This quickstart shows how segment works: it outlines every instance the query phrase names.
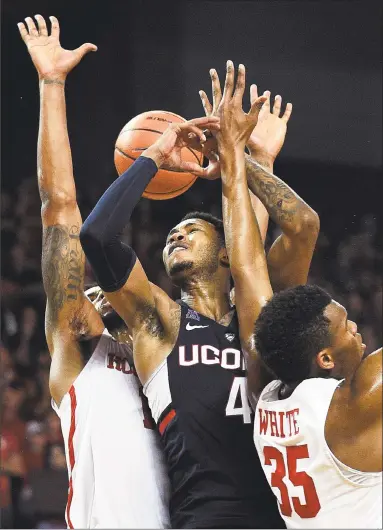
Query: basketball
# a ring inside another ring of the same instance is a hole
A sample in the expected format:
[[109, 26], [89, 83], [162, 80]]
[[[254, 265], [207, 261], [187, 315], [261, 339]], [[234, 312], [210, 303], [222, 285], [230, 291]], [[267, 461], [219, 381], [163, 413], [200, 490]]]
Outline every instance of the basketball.
[[[119, 176], [130, 167], [140, 154], [155, 142], [158, 138], [166, 129], [170, 123], [178, 123], [187, 121], [182, 117], [169, 111], [148, 111], [137, 116], [128, 122], [120, 132], [115, 145], [114, 158], [115, 166]], [[164, 200], [173, 198], [182, 194], [192, 186], [197, 177], [191, 173], [170, 171], [161, 168], [149, 184], [143, 194], [143, 197], [154, 200]], [[186, 147], [182, 149], [182, 157], [184, 161], [196, 162], [202, 165], [203, 159], [202, 154], [190, 148]]]

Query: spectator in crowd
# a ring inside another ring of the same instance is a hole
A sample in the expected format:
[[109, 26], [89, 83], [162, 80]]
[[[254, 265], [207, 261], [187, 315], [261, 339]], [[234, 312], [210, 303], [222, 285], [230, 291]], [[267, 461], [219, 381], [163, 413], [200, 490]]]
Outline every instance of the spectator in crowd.
[[[50, 358], [45, 341], [44, 328], [45, 299], [41, 281], [41, 236], [40, 205], [35, 178], [24, 180], [18, 188], [1, 193], [2, 218], [1, 293], [0, 391], [2, 400], [1, 417], [1, 445], [0, 500], [3, 527], [65, 528], [64, 515], [68, 484], [64, 449], [59, 419], [51, 407], [48, 382]], [[340, 223], [334, 222], [331, 231], [320, 234], [308, 282], [320, 284], [349, 309], [350, 318], [358, 323], [369, 353], [381, 345], [382, 298], [381, 272], [383, 257], [379, 249], [376, 218], [372, 215], [365, 215], [352, 233], [339, 230]], [[165, 274], [162, 262], [162, 246], [168, 230], [174, 220], [186, 212], [201, 208], [200, 195], [193, 189], [178, 199], [172, 209], [165, 209], [154, 201], [141, 201], [125, 236], [128, 243], [132, 243], [150, 279], [175, 298], [178, 294]], [[205, 197], [206, 210], [220, 216], [220, 194]], [[267, 238], [266, 247], [277, 236], [275, 232]], [[87, 268], [87, 283], [93, 282], [90, 269]], [[83, 213], [88, 214], [90, 206], [86, 204]]]

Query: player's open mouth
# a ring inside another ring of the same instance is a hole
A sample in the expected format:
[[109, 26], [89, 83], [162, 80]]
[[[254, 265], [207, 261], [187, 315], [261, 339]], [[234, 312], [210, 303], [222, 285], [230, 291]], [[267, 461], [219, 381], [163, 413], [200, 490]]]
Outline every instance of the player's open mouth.
[[178, 244], [174, 246], [172, 246], [169, 250], [169, 256], [175, 252], [176, 252], [187, 249], [188, 247], [186, 245], [182, 245]]

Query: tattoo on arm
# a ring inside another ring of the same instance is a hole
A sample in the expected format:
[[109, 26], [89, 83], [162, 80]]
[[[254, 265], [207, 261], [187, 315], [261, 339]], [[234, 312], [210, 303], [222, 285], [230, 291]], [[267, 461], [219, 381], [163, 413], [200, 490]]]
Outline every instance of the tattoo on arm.
[[297, 195], [280, 179], [268, 171], [250, 157], [246, 157], [246, 169], [248, 184], [251, 191], [259, 198], [266, 208], [273, 221], [281, 225], [288, 223], [294, 223], [302, 207], [307, 208], [306, 203]]
[[63, 86], [65, 86], [65, 81], [64, 81], [57, 79], [44, 79], [43, 81], [45, 85], [55, 84]]
[[43, 281], [48, 300], [50, 312], [49, 311], [51, 324], [57, 323], [60, 311], [68, 304], [73, 306], [73, 310], [78, 309], [76, 303], [82, 294], [84, 279], [84, 257], [79, 239], [80, 225], [73, 225], [69, 227], [64, 225], [54, 225], [44, 228], [43, 235], [42, 267]]

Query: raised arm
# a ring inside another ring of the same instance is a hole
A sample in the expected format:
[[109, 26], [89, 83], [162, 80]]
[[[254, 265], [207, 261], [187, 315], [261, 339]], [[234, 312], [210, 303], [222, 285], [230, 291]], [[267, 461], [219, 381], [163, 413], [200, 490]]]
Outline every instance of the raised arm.
[[[282, 233], [273, 244], [268, 256], [268, 267], [271, 281], [274, 291], [306, 283], [310, 265], [319, 231], [319, 217], [309, 206], [280, 179], [273, 174], [273, 163], [283, 144], [287, 128], [287, 124], [292, 112], [292, 105], [288, 102], [284, 113], [280, 118], [281, 106], [281, 96], [276, 96], [272, 112], [270, 110], [270, 93], [266, 92], [268, 98], [260, 114], [260, 119], [248, 143], [250, 154], [246, 159], [246, 169], [248, 185], [251, 191], [258, 197], [265, 207], [271, 219], [282, 228]], [[256, 85], [251, 86], [251, 102], [257, 97]]]
[[[199, 93], [206, 116], [213, 116], [217, 115], [218, 107], [222, 97], [221, 87], [216, 69], [211, 69], [210, 73], [212, 85], [212, 98], [213, 104], [211, 104], [208, 97], [202, 89]], [[221, 168], [218, 157], [216, 140], [212, 138], [205, 144], [203, 152], [209, 159], [209, 165], [205, 173], [205, 178], [214, 179], [221, 177]], [[266, 238], [269, 220], [268, 212], [260, 200], [250, 190], [250, 198], [254, 213], [255, 213], [260, 230], [263, 244]], [[249, 140], [249, 148], [251, 147], [254, 153], [258, 157], [266, 164], [266, 157], [267, 153], [263, 148], [262, 139], [268, 132], [267, 126], [258, 124], [252, 132], [251, 138]], [[253, 98], [252, 103], [258, 97], [254, 89], [251, 94]], [[262, 122], [262, 109], [258, 120]], [[270, 168], [272, 172], [272, 164]], [[210, 155], [213, 151], [213, 156]]]
[[38, 183], [42, 206], [41, 211], [43, 230], [42, 267], [43, 282], [47, 298], [46, 319], [46, 337], [52, 359], [50, 385], [53, 398], [58, 404], [83, 367], [79, 341], [84, 338], [101, 334], [104, 327], [100, 318], [83, 293], [85, 257], [81, 248], [79, 237], [82, 221], [76, 200], [76, 194], [66, 118], [65, 91], [66, 76], [78, 63], [87, 52], [97, 50], [94, 45], [86, 44], [74, 51], [64, 50], [59, 44], [59, 25], [56, 17], [50, 17], [52, 28], [49, 36], [45, 21], [40, 15], [36, 15], [37, 27], [31, 17], [25, 18], [27, 29], [23, 23], [18, 24], [20, 33], [26, 45], [39, 76], [40, 98], [40, 114], [38, 148]]
[[247, 186], [244, 148], [250, 134], [256, 124], [260, 110], [267, 96], [260, 97], [254, 101], [248, 114], [244, 113], [242, 109], [242, 101], [245, 84], [245, 69], [243, 65], [239, 66], [237, 81], [234, 93], [234, 67], [232, 62], [228, 61], [224, 93], [218, 108], [218, 114], [221, 120], [221, 129], [217, 136], [218, 146], [221, 165], [223, 217], [224, 222], [226, 246], [229, 258], [231, 271], [234, 280], [236, 303], [240, 327], [240, 334], [243, 346], [248, 351], [252, 349], [252, 339], [255, 322], [263, 306], [272, 295], [262, 240], [256, 218], [252, 208]]
[[192, 133], [204, 140], [201, 127], [214, 127], [218, 122], [218, 118], [202, 118], [181, 124], [172, 124], [155, 143], [142, 154], [125, 173], [120, 176], [108, 189], [101, 198], [85, 222], [80, 234], [81, 242], [86, 255], [94, 271], [100, 286], [114, 308], [124, 320], [133, 334], [135, 365], [143, 385], [161, 360], [158, 346], [168, 342], [170, 333], [169, 312], [176, 304], [168, 298], [168, 307], [164, 312], [164, 300], [161, 296], [161, 304], [157, 304], [147, 277], [133, 249], [124, 243], [122, 237], [123, 232], [130, 220], [131, 215], [143, 192], [160, 167], [176, 170], [191, 171], [196, 174], [202, 174], [203, 170], [198, 164], [184, 162], [181, 158], [181, 148], [188, 144], [188, 134]]

